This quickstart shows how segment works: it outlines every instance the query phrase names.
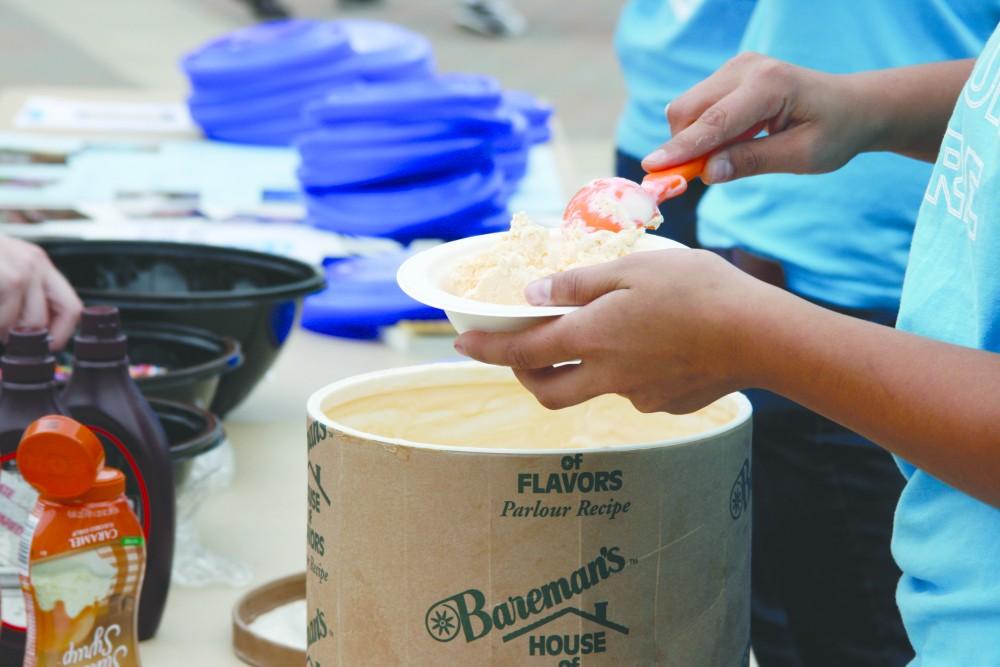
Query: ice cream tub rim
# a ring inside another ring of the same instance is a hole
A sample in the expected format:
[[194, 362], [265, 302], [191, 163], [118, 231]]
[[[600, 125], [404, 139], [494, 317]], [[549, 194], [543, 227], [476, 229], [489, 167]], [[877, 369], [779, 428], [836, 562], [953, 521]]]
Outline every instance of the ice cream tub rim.
[[460, 372], [462, 377], [453, 378], [466, 384], [486, 384], [513, 377], [509, 369], [473, 361], [422, 364], [377, 371], [356, 375], [336, 381], [315, 391], [307, 401], [307, 412], [309, 417], [344, 435], [361, 440], [372, 441], [385, 447], [403, 447], [440, 452], [528, 457], [575, 454], [615, 453], [680, 447], [700, 444], [741, 428], [751, 419], [752, 407], [748, 398], [738, 391], [718, 399], [732, 401], [735, 407], [735, 414], [730, 420], [715, 427], [693, 434], [650, 442], [592, 447], [523, 449], [468, 446], [439, 445], [380, 435], [363, 431], [342, 424], [327, 416], [326, 411], [335, 405], [374, 395], [368, 390], [372, 383], [378, 383], [380, 391], [396, 391], [441, 385], [442, 371], [449, 373]]

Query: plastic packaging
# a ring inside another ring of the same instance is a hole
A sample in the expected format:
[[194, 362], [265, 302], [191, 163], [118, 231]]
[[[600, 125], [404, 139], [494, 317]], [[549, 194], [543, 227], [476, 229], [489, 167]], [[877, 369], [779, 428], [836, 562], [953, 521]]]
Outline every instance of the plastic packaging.
[[139, 667], [137, 624], [140, 591], [145, 567], [145, 548], [142, 528], [125, 495], [125, 475], [118, 469], [104, 467], [104, 447], [90, 430], [68, 417], [52, 415], [36, 420], [25, 432], [17, 452], [17, 463], [27, 481], [38, 491], [40, 496], [23, 539], [20, 554], [21, 578], [29, 622], [24, 667], [54, 667], [66, 665], [103, 665], [118, 667]]
[[0, 630], [0, 665], [21, 665], [24, 656], [26, 620], [17, 562], [18, 548], [37, 498], [37, 493], [18, 472], [14, 456], [25, 429], [38, 418], [48, 414], [69, 415], [68, 410], [59, 398], [54, 378], [55, 358], [50, 352], [47, 331], [40, 328], [16, 328], [10, 333], [4, 355], [0, 360], [3, 377], [0, 393], [0, 455], [4, 461], [0, 473], [0, 613], [4, 619]]
[[148, 545], [147, 575], [143, 583], [139, 614], [139, 637], [146, 640], [156, 634], [166, 602], [171, 576], [175, 529], [175, 495], [168, 443], [162, 427], [128, 372], [127, 342], [121, 328], [117, 309], [110, 306], [94, 306], [84, 309], [79, 332], [74, 339], [75, 366], [73, 375], [65, 391], [64, 399], [73, 417], [88, 425], [101, 438], [108, 462], [125, 472], [128, 482], [127, 493], [142, 521]]
[[197, 514], [205, 500], [211, 495], [227, 488], [231, 485], [235, 469], [235, 457], [232, 445], [227, 438], [218, 446], [192, 459], [185, 479], [179, 483], [177, 490], [177, 528], [174, 567], [173, 571], [174, 583], [181, 586], [197, 588], [222, 584], [234, 587], [243, 587], [251, 583], [253, 572], [247, 564], [234, 556], [219, 553], [208, 548], [202, 541], [197, 522]]
[[209, 550], [201, 541], [197, 523], [198, 513], [204, 506], [208, 496], [219, 490], [227, 488], [233, 479], [234, 459], [232, 447], [227, 440], [220, 420], [209, 412], [188, 404], [152, 398], [150, 403], [165, 431], [170, 445], [177, 501], [177, 523], [172, 578], [172, 584], [190, 587], [199, 587], [221, 584], [244, 586], [250, 582], [251, 572], [245, 563]]

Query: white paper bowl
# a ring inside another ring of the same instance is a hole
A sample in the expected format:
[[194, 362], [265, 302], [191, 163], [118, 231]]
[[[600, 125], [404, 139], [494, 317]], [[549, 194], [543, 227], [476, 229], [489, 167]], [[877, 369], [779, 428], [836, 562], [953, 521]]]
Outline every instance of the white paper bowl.
[[[539, 306], [495, 304], [460, 297], [450, 293], [441, 286], [445, 277], [454, 265], [463, 258], [482, 252], [499, 241], [502, 232], [471, 237], [443, 244], [415, 254], [402, 264], [397, 273], [397, 281], [402, 290], [413, 299], [444, 311], [459, 334], [468, 331], [507, 332], [520, 330], [554, 317], [572, 312], [577, 306]], [[635, 252], [683, 248], [687, 247], [670, 239], [646, 233], [636, 244]]]

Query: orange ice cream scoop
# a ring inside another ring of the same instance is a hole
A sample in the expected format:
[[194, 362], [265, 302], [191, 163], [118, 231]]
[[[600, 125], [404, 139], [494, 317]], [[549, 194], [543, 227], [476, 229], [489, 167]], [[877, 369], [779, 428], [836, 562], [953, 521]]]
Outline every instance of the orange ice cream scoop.
[[593, 180], [576, 193], [567, 205], [563, 216], [564, 226], [581, 226], [591, 231], [607, 230], [616, 232], [625, 229], [645, 228], [656, 229], [663, 220], [658, 208], [659, 204], [686, 191], [688, 182], [701, 175], [708, 157], [703, 157], [690, 162], [647, 174], [641, 185], [624, 178], [604, 178]]
[[655, 198], [658, 204], [671, 198], [678, 196], [686, 191], [689, 182], [702, 175], [709, 157], [706, 155], [686, 163], [679, 164], [662, 170], [648, 173], [644, 178], [641, 185], [643, 189]]

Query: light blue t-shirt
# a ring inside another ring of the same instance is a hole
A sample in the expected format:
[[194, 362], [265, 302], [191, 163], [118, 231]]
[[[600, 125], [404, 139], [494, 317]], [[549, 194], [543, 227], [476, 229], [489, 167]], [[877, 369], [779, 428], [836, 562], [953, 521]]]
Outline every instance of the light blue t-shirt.
[[[820, 175], [766, 175], [711, 187], [698, 208], [699, 241], [706, 247], [738, 247], [781, 262], [791, 291], [839, 306], [862, 308], [897, 308], [918, 205], [930, 172], [930, 165], [889, 153], [863, 154], [835, 173]], [[1000, 16], [1000, 4], [994, 0], [846, 0], [804, 3], [799, 0], [758, 0], [740, 49], [756, 51], [803, 66], [837, 74], [977, 56]]]
[[[926, 190], [915, 231], [897, 327], [954, 344], [1000, 353], [1000, 28], [989, 41], [959, 99]], [[897, 596], [903, 620], [918, 656], [913, 664], [923, 667], [995, 667], [1000, 665], [1000, 510], [970, 497], [901, 460], [900, 466], [908, 480], [896, 512], [892, 551], [903, 572]], [[983, 396], [982, 401], [998, 401], [1000, 396]]]
[[737, 52], [740, 40], [753, 7], [753, 0], [630, 0], [622, 11], [615, 37], [615, 43], [628, 93], [627, 103], [618, 124], [617, 146], [630, 156], [641, 159], [667, 140], [671, 134], [663, 112], [667, 103], [710, 75]]

